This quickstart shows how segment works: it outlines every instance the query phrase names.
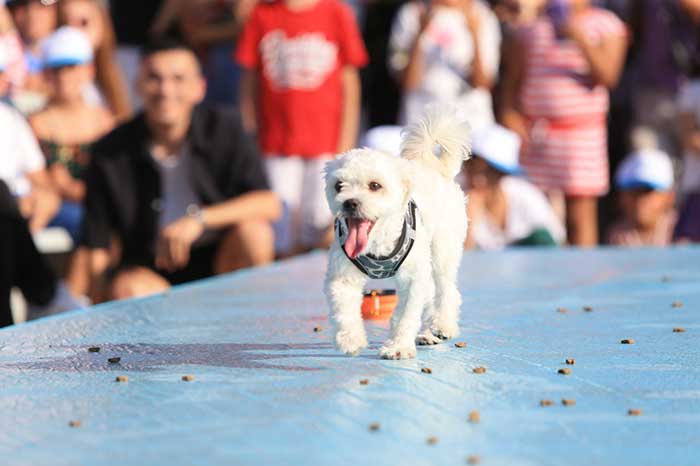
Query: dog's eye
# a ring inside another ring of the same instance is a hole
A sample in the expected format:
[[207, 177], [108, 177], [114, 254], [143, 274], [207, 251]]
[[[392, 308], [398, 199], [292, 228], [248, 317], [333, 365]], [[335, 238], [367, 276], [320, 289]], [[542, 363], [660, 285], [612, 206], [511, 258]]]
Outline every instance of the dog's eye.
[[335, 185], [335, 190], [338, 194], [342, 189], [342, 185], [341, 181], [337, 181]]
[[377, 191], [381, 189], [383, 187], [378, 183], [373, 181], [369, 183], [369, 189], [372, 191]]

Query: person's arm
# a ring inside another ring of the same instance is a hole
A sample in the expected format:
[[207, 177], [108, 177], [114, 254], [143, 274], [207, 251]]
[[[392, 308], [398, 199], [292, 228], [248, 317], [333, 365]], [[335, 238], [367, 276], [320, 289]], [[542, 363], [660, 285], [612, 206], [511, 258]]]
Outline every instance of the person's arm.
[[180, 15], [185, 4], [186, 0], [164, 0], [152, 24], [149, 33], [154, 36], [164, 35], [170, 27], [175, 23]]
[[522, 40], [514, 37], [510, 46], [503, 48], [506, 52], [504, 57], [505, 63], [505, 73], [502, 86], [500, 120], [504, 126], [516, 132], [521, 138], [523, 142], [529, 141], [529, 136], [526, 122], [518, 107], [518, 98], [522, 85], [522, 81], [526, 65], [526, 48]]
[[463, 2], [462, 9], [470, 32], [472, 37], [474, 48], [474, 55], [470, 67], [468, 80], [471, 86], [475, 88], [480, 87], [486, 89], [490, 89], [493, 85], [494, 78], [488, 75], [486, 71], [482, 55], [483, 51], [481, 23], [478, 13], [477, 7], [474, 0], [467, 0]]
[[591, 74], [595, 83], [604, 86], [609, 89], [614, 88], [617, 84], [621, 74], [624, 63], [628, 42], [627, 38], [623, 35], [606, 37], [597, 44], [590, 41], [586, 31], [574, 24], [570, 24], [565, 31], [569, 37], [577, 43], [589, 65]]
[[257, 77], [255, 69], [245, 68], [241, 77], [240, 84], [239, 106], [244, 129], [249, 133], [255, 133], [257, 130]]
[[700, 22], [700, 0], [679, 0], [680, 5], [696, 24]]
[[357, 68], [350, 66], [345, 66], [342, 71], [342, 110], [340, 132], [337, 152], [342, 153], [352, 148], [356, 145], [359, 125], [361, 94], [361, 87], [359, 75]]
[[427, 28], [434, 14], [432, 10], [422, 7], [420, 14], [420, 25], [417, 33], [410, 48], [408, 63], [400, 78], [401, 84], [404, 91], [409, 91], [418, 87], [423, 77], [424, 71], [424, 56], [420, 46], [420, 43]]

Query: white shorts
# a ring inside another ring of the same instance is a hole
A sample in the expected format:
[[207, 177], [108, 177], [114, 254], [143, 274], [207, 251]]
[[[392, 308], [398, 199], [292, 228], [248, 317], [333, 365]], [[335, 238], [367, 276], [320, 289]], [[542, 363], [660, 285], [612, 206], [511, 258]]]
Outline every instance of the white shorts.
[[281, 198], [283, 205], [283, 214], [280, 220], [274, 225], [275, 233], [275, 248], [277, 253], [282, 254], [289, 253], [298, 247], [308, 248], [316, 245], [332, 223], [332, 216], [325, 197], [325, 182], [323, 176], [323, 169], [326, 162], [333, 158], [329, 154], [313, 159], [305, 159], [295, 156], [282, 157], [267, 155], [264, 159], [266, 169], [271, 188]]

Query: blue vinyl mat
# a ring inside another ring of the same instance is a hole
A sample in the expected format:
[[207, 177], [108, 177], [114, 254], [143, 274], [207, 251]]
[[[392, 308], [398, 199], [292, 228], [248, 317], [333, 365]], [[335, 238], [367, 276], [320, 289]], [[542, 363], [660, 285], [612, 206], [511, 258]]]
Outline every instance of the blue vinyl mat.
[[[99, 306], [0, 331], [0, 459], [1, 465], [171, 465], [462, 465], [475, 454], [483, 465], [700, 465], [700, 247], [659, 250], [540, 250], [466, 254], [459, 281], [463, 295], [461, 349], [450, 343], [419, 350], [415, 361], [383, 361], [375, 355], [387, 331], [387, 323], [367, 322], [371, 348], [354, 358], [339, 355], [333, 348], [322, 284], [327, 257], [319, 252], [295, 260], [185, 286], [154, 297]], [[468, 422], [469, 412], [479, 410], [480, 422]], [[575, 406], [562, 406], [561, 399], [575, 399]], [[628, 416], [628, 409], [642, 409], [641, 416]], [[480, 365], [488, 369], [481, 375], [471, 371]], [[114, 381], [121, 374], [130, 378], [125, 384]], [[543, 399], [552, 400], [553, 406], [541, 407]], [[194, 381], [182, 381], [184, 374], [194, 375]], [[621, 339], [634, 339], [634, 345], [621, 344]], [[568, 366], [571, 375], [557, 373]]]

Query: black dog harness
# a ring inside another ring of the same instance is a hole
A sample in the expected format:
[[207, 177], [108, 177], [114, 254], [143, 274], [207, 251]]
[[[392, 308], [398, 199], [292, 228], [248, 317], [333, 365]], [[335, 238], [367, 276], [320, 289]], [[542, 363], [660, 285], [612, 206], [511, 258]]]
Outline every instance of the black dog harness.
[[352, 263], [361, 271], [372, 279], [381, 279], [390, 278], [394, 276], [410, 252], [415, 241], [416, 233], [416, 204], [412, 199], [409, 203], [405, 217], [402, 232], [393, 251], [389, 255], [382, 257], [377, 257], [371, 254], [361, 255], [354, 259], [350, 257], [342, 246], [347, 238], [349, 233], [346, 221], [341, 218], [337, 218], [335, 222], [335, 230], [336, 236], [345, 254]]

